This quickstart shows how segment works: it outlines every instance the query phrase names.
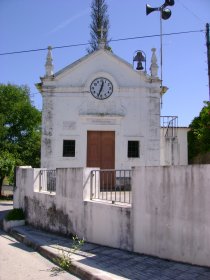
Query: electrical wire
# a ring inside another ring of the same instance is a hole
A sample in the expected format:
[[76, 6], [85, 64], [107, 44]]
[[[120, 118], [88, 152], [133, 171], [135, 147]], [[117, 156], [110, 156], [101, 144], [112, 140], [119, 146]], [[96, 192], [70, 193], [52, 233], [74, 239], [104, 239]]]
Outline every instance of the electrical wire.
[[[160, 37], [160, 34], [155, 34], [153, 35], [146, 35], [142, 36], [130, 37], [126, 38], [114, 39], [109, 40], [112, 42], [123, 41], [128, 40], [141, 39], [145, 38]], [[164, 36], [178, 35], [192, 33], [205, 32], [205, 30], [193, 30], [191, 31], [183, 31], [179, 32], [165, 33], [161, 35]]]
[[178, 0], [178, 1], [180, 4], [181, 5], [190, 13], [198, 20], [204, 24], [206, 23], [197, 15], [184, 4], [180, 1], [182, 0]]
[[[115, 42], [132, 40], [149, 38], [156, 37], [160, 37], [160, 34], [155, 34], [151, 35], [148, 35], [131, 37], [114, 39], [109, 40], [109, 42]], [[34, 52], [45, 51], [49, 48], [36, 48], [38, 49], [34, 49], [17, 51], [1, 53], [0, 52], [0, 56], [18, 54]], [[192, 30], [190, 31], [183, 31], [179, 32], [165, 33], [161, 35], [163, 36], [181, 35], [183, 34], [196, 33], [205, 32], [205, 30]], [[86, 46], [90, 44], [88, 43], [80, 43], [76, 44], [72, 44], [70, 45], [58, 46], [52, 47], [52, 49], [58, 49], [69, 48], [73, 47]]]

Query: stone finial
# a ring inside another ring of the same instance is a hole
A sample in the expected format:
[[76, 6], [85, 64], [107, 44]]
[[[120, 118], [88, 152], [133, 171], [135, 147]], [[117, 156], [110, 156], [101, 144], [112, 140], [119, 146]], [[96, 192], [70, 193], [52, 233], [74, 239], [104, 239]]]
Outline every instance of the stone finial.
[[48, 51], [46, 59], [45, 68], [46, 72], [45, 77], [49, 77], [49, 76], [53, 75], [53, 67], [54, 69], [53, 65], [52, 60], [53, 62], [52, 55], [52, 47], [50, 46], [48, 46]]
[[151, 63], [150, 70], [152, 78], [156, 78], [158, 74], [158, 70], [157, 59], [156, 55], [155, 51], [156, 53], [156, 48], [153, 48], [151, 49], [152, 53]]

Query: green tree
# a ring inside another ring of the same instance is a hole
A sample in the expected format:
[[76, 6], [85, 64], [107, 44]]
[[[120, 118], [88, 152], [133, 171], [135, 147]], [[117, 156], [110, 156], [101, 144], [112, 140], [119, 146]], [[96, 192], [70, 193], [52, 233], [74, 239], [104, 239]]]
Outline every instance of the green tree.
[[[12, 169], [9, 163], [13, 163], [13, 169], [15, 165], [30, 165], [38, 168], [40, 160], [41, 133], [40, 129], [41, 125], [41, 112], [34, 107], [30, 99], [30, 92], [28, 86], [20, 86], [8, 84], [6, 85], [0, 83], [0, 155], [2, 162], [3, 169], [0, 169], [1, 174], [0, 175], [2, 181], [4, 176], [8, 176]], [[8, 159], [3, 165], [3, 161], [7, 158]], [[8, 165], [8, 168], [4, 167]]]
[[198, 155], [203, 154], [210, 152], [210, 102], [205, 101], [204, 103], [205, 105], [202, 109], [198, 117], [195, 117], [190, 125], [190, 130], [188, 133], [188, 150], [189, 162], [192, 162], [193, 158], [194, 158]]
[[2, 194], [2, 186], [4, 178], [7, 177], [10, 179], [12, 177], [14, 170], [15, 163], [15, 159], [13, 157], [9, 152], [5, 151], [2, 151], [0, 155], [0, 197]]
[[98, 44], [101, 38], [101, 31], [103, 34], [103, 38], [105, 42], [105, 47], [108, 51], [112, 49], [108, 46], [108, 40], [109, 24], [108, 7], [105, 1], [106, 0], [92, 0], [91, 9], [91, 18], [92, 20], [90, 26], [90, 36], [91, 38], [89, 44], [90, 42], [90, 48], [86, 50], [90, 53], [98, 49]]

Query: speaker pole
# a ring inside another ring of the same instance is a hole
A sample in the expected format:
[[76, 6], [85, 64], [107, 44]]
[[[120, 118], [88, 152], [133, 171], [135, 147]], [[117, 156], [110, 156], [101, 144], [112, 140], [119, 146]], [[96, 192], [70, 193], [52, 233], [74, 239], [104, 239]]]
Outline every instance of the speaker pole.
[[161, 65], [160, 69], [161, 73], [160, 77], [161, 83], [161, 93], [160, 91], [161, 97], [161, 102], [160, 100], [161, 110], [162, 108], [162, 97], [164, 93], [163, 80], [163, 49], [162, 36], [163, 38], [162, 29], [162, 19], [166, 20], [170, 18], [171, 14], [171, 11], [168, 9], [164, 9], [168, 6], [173, 6], [175, 2], [174, 0], [165, 0], [165, 3], [159, 7], [157, 8], [153, 8], [149, 5], [147, 3], [146, 8], [146, 15], [147, 15], [154, 11], [159, 11], [160, 13], [160, 67]]
[[207, 23], [206, 26], [206, 40], [207, 52], [207, 56], [208, 72], [208, 77], [209, 93], [209, 103], [210, 101], [210, 36], [209, 27], [209, 23]]
[[[160, 76], [161, 80], [161, 90], [162, 92], [163, 80], [163, 46], [162, 31], [162, 15], [160, 11], [160, 66], [161, 76], [160, 74], [161, 78]], [[162, 108], [163, 103], [162, 101], [162, 97], [163, 95], [161, 91], [161, 110]]]

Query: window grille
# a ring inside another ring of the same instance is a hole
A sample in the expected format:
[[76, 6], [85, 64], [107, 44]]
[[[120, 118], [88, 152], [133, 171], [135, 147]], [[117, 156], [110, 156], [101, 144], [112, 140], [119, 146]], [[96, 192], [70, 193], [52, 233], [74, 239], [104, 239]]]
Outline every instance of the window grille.
[[75, 157], [75, 140], [63, 140], [63, 157]]
[[138, 158], [139, 156], [139, 141], [128, 141], [128, 154], [127, 152], [128, 158]]

